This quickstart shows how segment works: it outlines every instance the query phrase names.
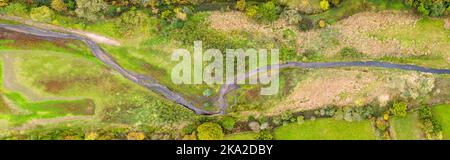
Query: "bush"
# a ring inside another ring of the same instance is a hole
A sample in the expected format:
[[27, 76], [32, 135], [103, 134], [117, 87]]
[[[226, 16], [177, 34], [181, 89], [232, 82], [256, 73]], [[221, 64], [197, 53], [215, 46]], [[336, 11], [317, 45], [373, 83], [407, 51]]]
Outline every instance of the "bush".
[[0, 8], [0, 12], [3, 13], [11, 15], [22, 16], [27, 15], [27, 13], [28, 11], [26, 6], [20, 3], [12, 3], [4, 7]]
[[437, 0], [429, 1], [431, 0], [406, 0], [407, 4], [412, 7], [417, 8], [417, 10], [421, 15], [426, 16], [431, 16], [435, 17], [445, 15], [446, 9], [450, 7], [450, 3], [449, 1]]
[[232, 131], [234, 128], [236, 121], [233, 117], [226, 116], [228, 117], [224, 117], [220, 122], [221, 126], [226, 130], [228, 131]]
[[269, 130], [265, 130], [261, 131], [256, 135], [256, 139], [259, 140], [273, 140], [273, 136]]
[[8, 5], [8, 0], [0, 0], [0, 7], [4, 7]]
[[51, 8], [59, 12], [63, 12], [67, 11], [67, 7], [63, 0], [52, 0], [51, 4]]
[[362, 58], [364, 57], [363, 53], [359, 52], [359, 51], [352, 47], [346, 47], [342, 48], [339, 52], [339, 54], [341, 57], [348, 58]]
[[288, 24], [292, 25], [296, 25], [300, 24], [301, 20], [302, 22], [302, 17], [297, 10], [291, 9], [290, 10], [286, 10], [282, 12], [280, 18], [281, 16], [281, 19], [285, 20]]
[[330, 8], [330, 4], [329, 4], [328, 0], [323, 0], [320, 2], [320, 6], [323, 11], [325, 11], [329, 9]]
[[197, 128], [197, 136], [199, 140], [219, 140], [223, 139], [224, 135], [221, 126], [215, 123], [209, 122], [205, 122], [207, 123], [204, 123]]
[[274, 21], [277, 19], [278, 19], [278, 14], [280, 9], [277, 7], [275, 2], [271, 1], [267, 2], [258, 6], [254, 6], [247, 9], [246, 15], [249, 17], [254, 19], [260, 22], [266, 23]]
[[83, 18], [89, 21], [93, 22], [104, 18], [104, 15], [108, 8], [106, 3], [102, 0], [76, 0], [77, 7], [75, 11], [76, 15], [81, 18]]
[[307, 18], [303, 18], [299, 25], [299, 29], [303, 31], [306, 31], [312, 29], [314, 26], [313, 21], [311, 19]]
[[246, 6], [246, 4], [245, 0], [237, 0], [236, 3], [236, 9], [240, 11], [244, 11]]
[[428, 107], [424, 106], [419, 109], [419, 117], [422, 123], [421, 122], [421, 126], [425, 133], [427, 139], [442, 139], [442, 127], [440, 123], [434, 118], [431, 109]]
[[399, 116], [402, 117], [406, 116], [407, 112], [407, 104], [404, 102], [395, 102], [392, 107], [391, 109], [391, 113], [395, 116]]
[[380, 130], [384, 132], [385, 131], [388, 129], [389, 125], [387, 121], [386, 121], [382, 118], [378, 118], [375, 122], [376, 127]]
[[136, 33], [140, 33], [144, 31], [144, 29], [148, 28], [149, 27], [145, 24], [148, 24], [150, 19], [148, 15], [141, 11], [137, 11], [133, 10], [122, 14], [116, 21], [116, 26], [121, 34], [125, 35], [126, 36], [130, 36]]
[[40, 7], [31, 9], [30, 16], [34, 21], [45, 22], [51, 22], [53, 18], [54, 15], [53, 10], [46, 6], [42, 6]]

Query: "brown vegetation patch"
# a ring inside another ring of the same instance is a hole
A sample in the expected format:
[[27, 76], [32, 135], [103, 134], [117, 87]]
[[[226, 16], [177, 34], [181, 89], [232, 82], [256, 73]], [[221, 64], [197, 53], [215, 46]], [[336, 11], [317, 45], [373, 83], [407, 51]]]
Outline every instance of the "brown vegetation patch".
[[5, 101], [2, 95], [0, 95], [0, 113], [11, 113], [11, 110], [8, 105]]
[[[402, 47], [400, 42], [398, 40], [392, 39], [381, 41], [369, 35], [371, 32], [384, 29], [390, 26], [396, 26], [413, 28], [420, 17], [411, 13], [399, 12], [385, 11], [383, 12], [364, 12], [353, 15], [336, 23], [336, 24], [327, 28], [336, 30], [340, 34], [337, 38], [340, 43], [336, 46], [328, 46], [321, 52], [328, 54], [337, 54], [343, 47], [350, 46], [363, 53], [377, 57], [387, 55], [415, 54], [411, 48]], [[320, 34], [324, 29], [316, 29], [306, 32], [299, 32], [297, 43], [301, 46], [300, 51], [304, 52], [311, 49], [315, 49], [316, 44], [320, 39]]]
[[[72, 42], [74, 42], [70, 40], [58, 39], [49, 38], [45, 38], [37, 36], [29, 35], [18, 32], [7, 30], [0, 28], [0, 39], [6, 39], [15, 40], [15, 42], [6, 44], [8, 46], [22, 48], [26, 49], [38, 46], [43, 43], [48, 42], [49, 42], [54, 45], [62, 48], [67, 49], [70, 51], [74, 51], [74, 49], [67, 46], [67, 43]], [[76, 43], [74, 43], [78, 46], [80, 45]]]
[[384, 106], [394, 99], [407, 99], [411, 102], [435, 93], [434, 88], [446, 88], [442, 86], [435, 86], [435, 83], [443, 83], [441, 82], [435, 82], [435, 76], [431, 74], [413, 72], [399, 71], [392, 71], [374, 70], [370, 72], [366, 72], [363, 70], [353, 70], [326, 69], [310, 73], [307, 79], [300, 81], [291, 94], [282, 102], [269, 111], [269, 114], [279, 114], [289, 110], [294, 111], [301, 111], [314, 109], [331, 106], [363, 106], [370, 103], [375, 103], [379, 105]]

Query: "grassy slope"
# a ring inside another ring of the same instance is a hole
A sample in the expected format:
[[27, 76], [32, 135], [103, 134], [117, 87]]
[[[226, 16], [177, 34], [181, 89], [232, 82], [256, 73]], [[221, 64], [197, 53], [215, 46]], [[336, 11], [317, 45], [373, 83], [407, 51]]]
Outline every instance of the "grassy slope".
[[441, 123], [443, 131], [443, 138], [449, 140], [450, 140], [450, 105], [446, 104], [442, 105], [438, 105], [433, 107], [433, 113], [438, 121]]
[[365, 140], [376, 139], [376, 137], [370, 121], [353, 122], [339, 121], [333, 119], [327, 118], [325, 119], [319, 119], [315, 121], [307, 121], [303, 124], [289, 124], [275, 129], [275, 139], [282, 140], [295, 140], [293, 139], [317, 140], [321, 139], [326, 140], [349, 140], [354, 139]]
[[[396, 57], [389, 57], [389, 56], [381, 58], [380, 60], [393, 62], [406, 63], [411, 63], [426, 66], [442, 68], [449, 68], [448, 64], [447, 59], [450, 55], [448, 51], [450, 48], [448, 44], [450, 40], [447, 35], [450, 35], [450, 30], [444, 28], [444, 21], [441, 19], [435, 19], [425, 18], [418, 21], [414, 28], [404, 28], [393, 26], [384, 30], [381, 30], [370, 33], [370, 35], [382, 41], [390, 39], [394, 39], [399, 41], [403, 47], [408, 48], [415, 46], [419, 51], [426, 52], [432, 52], [424, 56], [414, 56], [398, 58]], [[434, 46], [430, 47], [432, 43]]]
[[365, 4], [364, 1], [360, 0], [344, 0], [339, 6], [322, 13], [311, 15], [305, 16], [309, 18], [310, 18], [315, 22], [321, 19], [323, 19], [332, 24], [344, 18], [365, 10], [388, 10], [386, 9], [395, 10], [401, 10], [407, 8], [407, 6], [403, 4], [403, 0], [367, 0]]
[[414, 113], [408, 113], [408, 115], [404, 117], [395, 117], [391, 119], [390, 123], [394, 129], [396, 135], [396, 139], [401, 140], [415, 140], [422, 139], [421, 134], [420, 121], [419, 123], [417, 112], [412, 112]]

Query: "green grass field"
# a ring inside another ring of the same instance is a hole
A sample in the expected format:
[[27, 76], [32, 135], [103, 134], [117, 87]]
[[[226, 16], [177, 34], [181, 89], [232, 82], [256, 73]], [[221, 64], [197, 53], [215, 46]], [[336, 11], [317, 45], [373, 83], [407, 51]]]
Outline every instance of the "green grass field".
[[420, 124], [417, 113], [415, 112], [411, 112], [413, 113], [408, 113], [407, 116], [403, 117], [395, 117], [391, 119], [390, 123], [394, 130], [395, 131], [396, 139], [401, 140], [416, 140], [423, 139], [421, 135], [422, 133], [420, 126]]
[[450, 106], [449, 104], [446, 104], [442, 105], [438, 105], [433, 107], [433, 113], [438, 121], [440, 122], [442, 126], [443, 138], [447, 140], [450, 140]]
[[329, 118], [325, 118], [323, 119], [319, 119], [315, 121], [307, 121], [303, 124], [295, 124], [297, 123], [290, 124], [277, 128], [274, 133], [275, 139], [280, 140], [296, 140], [294, 139], [303, 140], [371, 140], [376, 139], [375, 133], [370, 121], [353, 122], [339, 121]]

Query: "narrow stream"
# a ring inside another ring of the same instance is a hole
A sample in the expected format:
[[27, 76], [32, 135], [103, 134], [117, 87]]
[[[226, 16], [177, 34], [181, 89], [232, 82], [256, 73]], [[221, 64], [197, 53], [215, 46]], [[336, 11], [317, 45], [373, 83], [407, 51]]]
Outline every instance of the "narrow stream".
[[[182, 97], [181, 94], [174, 92], [165, 86], [159, 83], [151, 77], [135, 73], [127, 70], [123, 68], [116, 62], [112, 56], [107, 53], [95, 42], [89, 39], [79, 35], [71, 33], [63, 33], [26, 26], [18, 25], [0, 24], [0, 28], [45, 38], [54, 38], [78, 40], [83, 41], [91, 50], [95, 57], [118, 72], [124, 77], [132, 81], [137, 84], [162, 95], [168, 99], [193, 111], [197, 114], [204, 115], [225, 114], [228, 107], [227, 94], [240, 87], [235, 84], [226, 84], [222, 85], [219, 92], [218, 103], [221, 111], [208, 111], [197, 107]], [[409, 65], [381, 62], [368, 61], [366, 62], [314, 62], [310, 63], [292, 62], [270, 66], [263, 67], [249, 72], [247, 75], [238, 77], [238, 80], [243, 79], [261, 72], [266, 71], [272, 68], [318, 68], [347, 67], [379, 67], [383, 68], [407, 70], [438, 74], [450, 74], [450, 69], [437, 69], [422, 67], [414, 65]]]

